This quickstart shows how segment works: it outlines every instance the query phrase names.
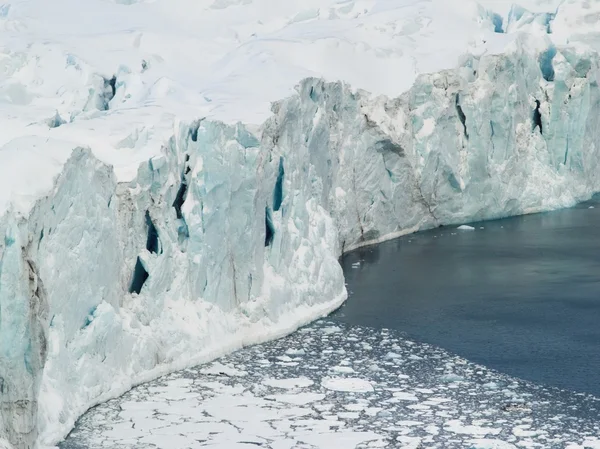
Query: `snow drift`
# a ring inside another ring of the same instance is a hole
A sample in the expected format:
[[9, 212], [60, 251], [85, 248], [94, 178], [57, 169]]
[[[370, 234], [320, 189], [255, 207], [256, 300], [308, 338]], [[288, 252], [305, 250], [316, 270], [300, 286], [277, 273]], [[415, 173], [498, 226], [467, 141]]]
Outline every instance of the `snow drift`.
[[[599, 55], [591, 48], [566, 43], [557, 46], [547, 38], [520, 33], [503, 53], [463, 56], [458, 68], [419, 75], [409, 90], [397, 97], [374, 96], [343, 83], [311, 78], [301, 81], [296, 94], [273, 105], [272, 114], [259, 128], [208, 119], [177, 121], [161, 151], [142, 163], [130, 180], [124, 181], [91, 150], [50, 138], [43, 148], [29, 138], [16, 138], [0, 150], [6, 173], [15, 168], [11, 153], [24, 151], [46, 162], [49, 174], [38, 164], [20, 167], [23, 194], [16, 203], [5, 198], [0, 227], [0, 438], [18, 449], [57, 443], [88, 407], [160, 374], [207, 360], [240, 347], [282, 335], [338, 307], [346, 297], [343, 274], [336, 258], [344, 251], [422, 229], [570, 206], [600, 190], [600, 124]], [[95, 115], [118, 94], [117, 81], [106, 80], [95, 87], [93, 107]], [[63, 128], [60, 115], [51, 117], [50, 124]]]

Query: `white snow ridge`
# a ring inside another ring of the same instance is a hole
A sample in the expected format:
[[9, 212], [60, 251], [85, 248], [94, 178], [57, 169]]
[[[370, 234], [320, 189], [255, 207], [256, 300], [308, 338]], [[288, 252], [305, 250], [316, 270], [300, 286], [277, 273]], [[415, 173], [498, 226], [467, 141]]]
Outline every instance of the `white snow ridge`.
[[344, 251], [418, 230], [569, 206], [600, 191], [599, 3], [588, 0], [531, 0], [511, 9], [509, 1], [433, 0], [54, 0], [14, 0], [0, 5], [0, 346], [0, 446], [19, 449], [56, 444], [85, 410], [138, 384], [171, 371], [203, 362], [241, 347], [279, 337], [339, 306], [347, 298], [338, 257]]

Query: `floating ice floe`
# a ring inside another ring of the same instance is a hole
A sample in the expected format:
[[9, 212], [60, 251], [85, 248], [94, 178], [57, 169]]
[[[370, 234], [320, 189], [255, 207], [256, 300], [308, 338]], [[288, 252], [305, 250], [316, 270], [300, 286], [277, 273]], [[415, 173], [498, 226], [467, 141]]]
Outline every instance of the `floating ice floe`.
[[[589, 396], [535, 386], [475, 365], [435, 347], [405, 340], [394, 332], [357, 327], [335, 326], [339, 331], [331, 334], [332, 323], [319, 322], [286, 338], [239, 351], [211, 364], [181, 371], [133, 389], [122, 397], [96, 407], [83, 416], [67, 440], [59, 446], [63, 449], [101, 449], [122, 447], [168, 449], [188, 448], [247, 449], [258, 446], [267, 449], [366, 449], [370, 448], [485, 449], [546, 448], [599, 449], [598, 421], [600, 400]], [[274, 363], [267, 365], [261, 363], [291, 348], [304, 349], [303, 363], [293, 366]], [[331, 367], [351, 366], [356, 372], [330, 377]], [[233, 367], [248, 374], [241, 377], [227, 375], [221, 366]], [[445, 378], [461, 382], [442, 382], [438, 373], [451, 370], [454, 374]], [[399, 357], [386, 358], [391, 349], [398, 352]]]

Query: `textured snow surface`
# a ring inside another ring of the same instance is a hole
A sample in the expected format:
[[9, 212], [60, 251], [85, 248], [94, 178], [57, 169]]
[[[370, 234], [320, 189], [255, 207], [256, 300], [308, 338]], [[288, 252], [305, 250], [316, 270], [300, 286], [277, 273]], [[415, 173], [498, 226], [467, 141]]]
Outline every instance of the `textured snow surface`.
[[[511, 0], [485, 0], [479, 3], [469, 0], [300, 0], [282, 2], [278, 0], [165, 0], [155, 1], [119, 0], [64, 0], [54, 1], [10, 1], [1, 5], [0, 94], [1, 127], [0, 148], [21, 136], [38, 136], [37, 142], [20, 142], [19, 147], [45, 147], [48, 140], [62, 142], [62, 148], [51, 152], [52, 164], [23, 156], [34, 167], [39, 164], [46, 178], [56, 176], [65, 160], [60, 154], [79, 145], [90, 146], [99, 159], [114, 166], [120, 181], [134, 179], [139, 163], [158, 153], [172, 133], [174, 120], [191, 120], [206, 116], [229, 122], [261, 123], [270, 116], [270, 102], [289, 96], [300, 79], [311, 76], [344, 81], [377, 94], [396, 96], [409, 89], [420, 73], [453, 68], [467, 52], [477, 55], [501, 52], [517, 35], [494, 33], [493, 11], [502, 14], [507, 25]], [[0, 166], [13, 176], [0, 177], [0, 210], [6, 209], [8, 200], [19, 200], [49, 187], [3, 150], [0, 154]], [[567, 42], [572, 32], [594, 34], [594, 16], [583, 0], [572, 0], [562, 7], [566, 12], [561, 15], [561, 39]], [[555, 12], [560, 0], [528, 0], [522, 5], [536, 11]], [[538, 29], [525, 19], [524, 30]]]
[[[600, 444], [599, 400], [585, 395], [575, 395], [555, 389], [547, 389], [501, 375], [430, 346], [405, 340], [393, 332], [357, 327], [340, 328], [332, 334], [327, 322], [319, 322], [284, 339], [240, 351], [208, 366], [220, 372], [208, 375], [203, 367], [184, 370], [136, 388], [120, 398], [101, 405], [84, 415], [74, 431], [60, 447], [64, 449], [95, 449], [120, 447], [177, 449], [209, 447], [222, 449], [259, 447], [273, 449], [437, 448], [441, 449], [594, 448]], [[348, 366], [354, 372], [340, 378], [335, 366]], [[303, 350], [302, 354], [287, 357], [289, 347]], [[224, 369], [249, 373], [242, 377], [228, 374]]]
[[[213, 358], [243, 346], [286, 334], [337, 307], [347, 297], [337, 257], [345, 250], [426, 228], [564, 207], [600, 192], [600, 106], [597, 1], [527, 1], [521, 9], [500, 1], [440, 0], [198, 0], [59, 0], [51, 2], [36, 0], [7, 2], [0, 6], [0, 369], [0, 438], [20, 448], [60, 441], [86, 409], [156, 376]], [[351, 373], [341, 365], [329, 379]]]

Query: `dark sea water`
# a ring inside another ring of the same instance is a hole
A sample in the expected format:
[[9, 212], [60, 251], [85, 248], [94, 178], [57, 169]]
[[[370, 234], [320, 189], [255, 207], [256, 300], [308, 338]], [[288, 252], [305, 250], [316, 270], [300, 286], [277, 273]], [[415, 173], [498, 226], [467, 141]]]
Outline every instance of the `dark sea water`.
[[350, 300], [330, 318], [347, 324], [399, 330], [413, 340], [436, 345], [473, 361], [504, 373], [537, 383], [600, 396], [600, 198], [570, 209], [475, 224], [475, 231], [461, 231], [454, 227], [441, 228], [409, 236], [349, 253], [341, 260], [346, 276]]

